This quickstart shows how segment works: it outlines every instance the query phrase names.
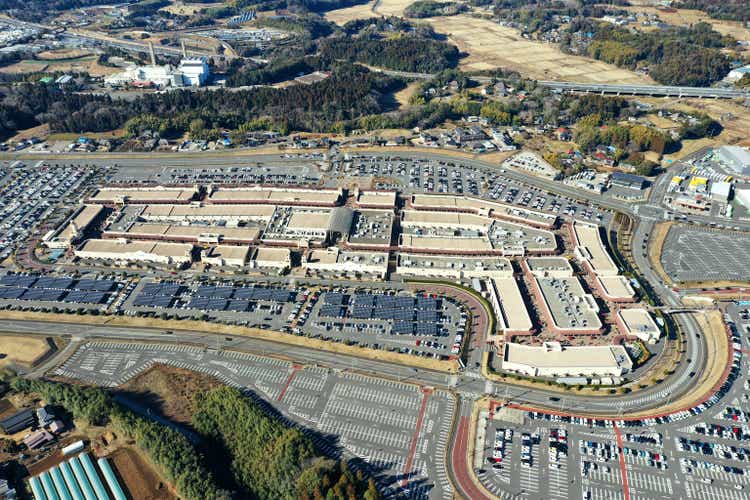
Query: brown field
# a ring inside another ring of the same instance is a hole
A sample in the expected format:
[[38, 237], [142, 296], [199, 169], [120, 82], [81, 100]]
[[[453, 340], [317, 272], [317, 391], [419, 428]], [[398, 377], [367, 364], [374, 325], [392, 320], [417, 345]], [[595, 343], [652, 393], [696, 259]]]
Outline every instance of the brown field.
[[219, 7], [223, 5], [223, 2], [211, 3], [196, 3], [184, 2], [180, 0], [175, 0], [170, 5], [163, 7], [159, 10], [168, 12], [172, 14], [181, 15], [191, 15], [197, 11], [210, 8]]
[[550, 44], [522, 38], [517, 30], [499, 25], [491, 21], [472, 17], [467, 15], [431, 18], [426, 20], [439, 32], [447, 34], [452, 42], [469, 55], [460, 61], [460, 68], [464, 70], [489, 70], [497, 68], [505, 68], [519, 71], [524, 75], [535, 79], [601, 83], [654, 83], [648, 77], [598, 61], [584, 57], [563, 54], [555, 44]]
[[179, 423], [189, 423], [195, 409], [193, 396], [199, 392], [204, 392], [221, 385], [216, 379], [207, 375], [191, 371], [163, 365], [157, 365], [142, 374], [124, 384], [120, 389], [143, 404], [153, 408], [170, 420]]
[[399, 105], [402, 108], [409, 106], [409, 100], [419, 86], [421, 82], [412, 82], [403, 89], [393, 94], [393, 98]]
[[[516, 70], [531, 78], [566, 81], [604, 83], [654, 83], [649, 77], [588, 58], [563, 54], [556, 45], [522, 38], [517, 30], [499, 25], [491, 21], [464, 14], [455, 16], [428, 18], [419, 21], [431, 24], [437, 32], [447, 34], [451, 42], [457, 45], [461, 51], [468, 53], [468, 57], [461, 60], [460, 69], [467, 70], [489, 70], [499, 68], [504, 68]], [[375, 17], [379, 15], [403, 15], [403, 10], [412, 1], [400, 0], [386, 0], [381, 2], [373, 13], [371, 3], [333, 11], [326, 13], [326, 19], [341, 25], [353, 19]]]
[[704, 12], [699, 10], [685, 9], [674, 9], [675, 12], [664, 11], [648, 5], [637, 5], [636, 2], [632, 2], [634, 5], [622, 8], [634, 12], [639, 12], [657, 15], [662, 22], [676, 26], [689, 26], [701, 22], [707, 22], [711, 24], [714, 30], [724, 35], [729, 35], [739, 40], [750, 40], [750, 29], [744, 28], [740, 22], [712, 19]]
[[50, 345], [47, 340], [39, 337], [29, 337], [9, 335], [4, 335], [0, 337], [0, 353], [3, 357], [0, 360], [0, 366], [6, 365], [12, 363], [17, 363], [29, 366], [32, 366], [43, 358], [50, 350]]
[[7, 73], [20, 73], [47, 72], [74, 72], [87, 73], [93, 76], [105, 76], [119, 71], [119, 69], [100, 65], [97, 61], [98, 56], [94, 55], [86, 55], [88, 56], [76, 57], [64, 59], [25, 60], [0, 68], [0, 72]]
[[337, 24], [343, 25], [350, 20], [384, 16], [394, 16], [403, 17], [403, 12], [414, 0], [381, 0], [373, 11], [374, 1], [359, 5], [327, 12], [325, 16], [326, 19]]
[[178, 498], [170, 489], [165, 480], [160, 477], [156, 470], [140, 452], [134, 448], [126, 447], [117, 450], [108, 457], [115, 472], [129, 494], [131, 498], [141, 500], [167, 500]]

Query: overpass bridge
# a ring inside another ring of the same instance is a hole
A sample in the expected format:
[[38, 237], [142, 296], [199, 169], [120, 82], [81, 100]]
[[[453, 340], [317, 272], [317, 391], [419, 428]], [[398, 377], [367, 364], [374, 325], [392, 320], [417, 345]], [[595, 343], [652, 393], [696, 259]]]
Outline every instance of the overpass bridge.
[[590, 93], [616, 95], [635, 95], [661, 97], [672, 97], [681, 98], [685, 97], [706, 98], [723, 98], [727, 99], [742, 98], [750, 98], [750, 92], [741, 90], [707, 87], [687, 87], [652, 85], [622, 84], [600, 84], [546, 81], [536, 82], [541, 86], [556, 90], [569, 92]]

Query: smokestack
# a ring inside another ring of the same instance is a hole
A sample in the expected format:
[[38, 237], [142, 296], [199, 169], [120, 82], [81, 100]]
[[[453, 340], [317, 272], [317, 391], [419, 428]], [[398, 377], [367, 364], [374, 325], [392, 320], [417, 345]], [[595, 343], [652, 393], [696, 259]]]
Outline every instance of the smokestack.
[[182, 56], [183, 58], [187, 58], [187, 54], [184, 40], [181, 40], [181, 44]]
[[151, 64], [155, 66], [156, 64], [156, 58], [154, 49], [153, 44], [154, 43], [150, 42], [148, 43], [150, 56], [151, 60]]

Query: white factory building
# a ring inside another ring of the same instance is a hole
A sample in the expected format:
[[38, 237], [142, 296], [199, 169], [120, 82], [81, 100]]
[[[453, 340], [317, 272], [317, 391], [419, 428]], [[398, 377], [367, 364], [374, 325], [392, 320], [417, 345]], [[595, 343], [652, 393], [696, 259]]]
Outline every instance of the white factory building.
[[124, 71], [107, 76], [104, 80], [106, 85], [115, 86], [131, 85], [165, 87], [202, 86], [206, 84], [210, 76], [210, 68], [205, 58], [188, 57], [183, 45], [183, 57], [176, 68], [170, 65], [157, 65], [152, 46], [150, 44], [151, 58], [151, 64], [142, 66], [134, 65], [127, 67]]
[[718, 157], [726, 166], [739, 175], [750, 176], [750, 151], [744, 148], [737, 146], [722, 146], [715, 151]]

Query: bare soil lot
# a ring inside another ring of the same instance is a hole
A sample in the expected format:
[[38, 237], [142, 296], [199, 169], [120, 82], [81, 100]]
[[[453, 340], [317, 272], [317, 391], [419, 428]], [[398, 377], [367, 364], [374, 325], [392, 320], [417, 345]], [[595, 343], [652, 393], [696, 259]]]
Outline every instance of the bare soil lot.
[[28, 366], [32, 366], [42, 359], [51, 349], [49, 342], [46, 339], [38, 337], [29, 337], [9, 335], [0, 336], [0, 366], [16, 363]]
[[157, 410], [164, 416], [170, 420], [179, 423], [189, 423], [195, 409], [194, 404], [194, 394], [204, 392], [221, 385], [216, 379], [207, 375], [191, 371], [163, 365], [157, 365], [121, 386], [121, 390], [128, 393], [129, 397], [137, 399], [142, 403]]
[[118, 477], [127, 490], [131, 498], [142, 500], [169, 500], [177, 498], [155, 469], [139, 451], [127, 446], [116, 451], [108, 457]]

